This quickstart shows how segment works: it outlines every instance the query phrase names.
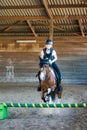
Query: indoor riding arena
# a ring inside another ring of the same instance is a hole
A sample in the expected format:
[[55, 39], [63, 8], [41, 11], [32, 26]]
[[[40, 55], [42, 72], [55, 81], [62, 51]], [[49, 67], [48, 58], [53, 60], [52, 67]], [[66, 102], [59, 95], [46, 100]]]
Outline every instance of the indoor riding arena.
[[[85, 0], [0, 0], [0, 130], [87, 130], [87, 1]], [[41, 98], [41, 91], [38, 92], [39, 80], [36, 76], [40, 69], [39, 62], [39, 57], [45, 45], [46, 40], [51, 40], [53, 43], [53, 47], [56, 53], [58, 58], [56, 62], [57, 63], [62, 75], [64, 84], [63, 88], [62, 93], [61, 101], [59, 103], [57, 95], [55, 101], [51, 104], [44, 102]]]

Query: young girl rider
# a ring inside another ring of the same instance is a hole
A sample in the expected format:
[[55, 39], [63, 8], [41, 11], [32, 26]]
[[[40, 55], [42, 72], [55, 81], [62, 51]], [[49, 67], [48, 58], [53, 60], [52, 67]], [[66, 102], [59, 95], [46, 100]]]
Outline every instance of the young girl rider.
[[[44, 63], [45, 65], [45, 62], [49, 61], [50, 66], [52, 67], [57, 76], [56, 76], [58, 84], [62, 87], [64, 87], [64, 84], [62, 76], [59, 68], [56, 62], [58, 58], [57, 57], [56, 51], [53, 49], [52, 44], [53, 46], [53, 41], [48, 39], [47, 41], [46, 39], [45, 46], [41, 52], [40, 55], [39, 59], [40, 57], [40, 65], [39, 63], [41, 70], [43, 66]], [[40, 91], [40, 87], [38, 87], [38, 91]], [[57, 88], [59, 89], [61, 88]], [[62, 90], [58, 90], [60, 91]]]

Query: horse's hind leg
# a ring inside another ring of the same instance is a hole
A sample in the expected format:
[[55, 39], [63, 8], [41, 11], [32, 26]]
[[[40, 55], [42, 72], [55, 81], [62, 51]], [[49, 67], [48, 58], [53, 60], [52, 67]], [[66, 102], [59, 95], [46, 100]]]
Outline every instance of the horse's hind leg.
[[62, 92], [60, 91], [58, 91], [58, 98], [61, 98], [62, 96]]

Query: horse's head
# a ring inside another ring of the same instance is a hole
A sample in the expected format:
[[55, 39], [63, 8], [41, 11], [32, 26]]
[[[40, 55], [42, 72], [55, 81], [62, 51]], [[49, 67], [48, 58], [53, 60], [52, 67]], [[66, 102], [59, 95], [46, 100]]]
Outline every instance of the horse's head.
[[44, 64], [43, 67], [43, 68], [40, 74], [40, 78], [41, 80], [45, 80], [46, 78], [46, 77], [50, 71], [50, 66], [48, 64]]
[[46, 74], [49, 73], [50, 69], [50, 66], [48, 64], [44, 64], [43, 66], [43, 70]]

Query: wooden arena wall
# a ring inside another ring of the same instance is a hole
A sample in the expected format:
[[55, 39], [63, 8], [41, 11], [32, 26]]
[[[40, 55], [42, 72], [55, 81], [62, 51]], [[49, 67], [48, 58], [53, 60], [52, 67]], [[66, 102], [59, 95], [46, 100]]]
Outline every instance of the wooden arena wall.
[[[22, 77], [27, 78], [31, 78], [29, 77], [35, 78], [35, 74], [38, 72], [39, 68], [38, 64], [39, 62], [38, 58], [40, 52], [44, 46], [44, 42], [42, 43], [16, 43], [13, 41], [1, 41], [0, 44], [0, 80], [3, 81], [2, 79], [6, 76], [6, 67], [8, 64], [9, 59], [11, 59], [13, 63], [14, 67], [15, 77], [19, 78]], [[54, 42], [54, 48], [56, 51], [58, 56], [58, 60], [57, 62], [61, 70], [65, 83], [76, 84], [87, 84], [87, 44], [86, 42], [82, 43], [74, 42], [67, 42], [69, 43], [63, 42]]]

